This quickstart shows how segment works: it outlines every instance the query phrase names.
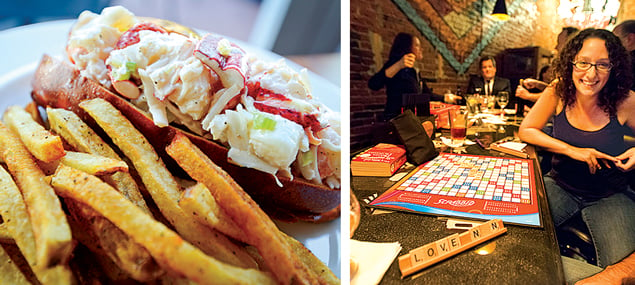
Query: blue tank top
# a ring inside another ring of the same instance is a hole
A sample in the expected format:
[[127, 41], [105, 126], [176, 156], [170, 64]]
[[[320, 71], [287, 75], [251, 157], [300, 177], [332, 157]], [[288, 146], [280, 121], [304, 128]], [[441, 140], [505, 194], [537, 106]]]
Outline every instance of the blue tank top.
[[[587, 163], [572, 159], [566, 155], [554, 154], [552, 161], [552, 171], [549, 173], [562, 188], [585, 199], [593, 200], [603, 198], [626, 189], [628, 182], [627, 175], [618, 169], [611, 163], [611, 168], [603, 167], [591, 175]], [[553, 136], [575, 147], [588, 148], [594, 148], [604, 153], [614, 156], [621, 154], [627, 149], [624, 139], [624, 135], [627, 128], [619, 123], [616, 116], [612, 116], [608, 124], [599, 130], [595, 131], [586, 131], [575, 128], [571, 125], [566, 116], [566, 112], [564, 110], [555, 116], [553, 124]]]

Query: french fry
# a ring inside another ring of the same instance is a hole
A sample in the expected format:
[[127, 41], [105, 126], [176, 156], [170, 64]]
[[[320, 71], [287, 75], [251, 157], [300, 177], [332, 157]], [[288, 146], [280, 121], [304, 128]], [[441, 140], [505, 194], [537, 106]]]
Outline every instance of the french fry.
[[158, 265], [146, 249], [142, 246], [138, 244], [105, 218], [86, 205], [77, 202], [71, 199], [66, 199], [65, 201], [70, 214], [69, 219], [73, 233], [74, 238], [83, 244], [100, 257], [108, 257], [110, 261], [100, 259], [100, 263], [104, 264], [108, 271], [106, 272], [112, 280], [117, 280], [122, 275], [129, 277], [141, 282], [145, 282], [153, 280], [165, 273]]
[[294, 255], [289, 244], [279, 233], [278, 229], [273, 222], [248, 195], [235, 182], [227, 173], [216, 165], [203, 153], [197, 147], [193, 145], [185, 135], [177, 133], [170, 144], [166, 148], [167, 153], [194, 179], [203, 184], [210, 190], [213, 196], [232, 219], [246, 234], [252, 238], [253, 245], [257, 248], [279, 283], [286, 284], [294, 283], [307, 284], [314, 284], [319, 282], [316, 275], [306, 267], [299, 257]]
[[179, 205], [193, 218], [203, 224], [213, 228], [235, 239], [245, 243], [250, 243], [247, 236], [243, 232], [219, 206], [205, 185], [201, 183], [198, 183], [193, 186], [188, 188], [183, 192], [179, 201]]
[[7, 223], [5, 222], [0, 224], [0, 243], [15, 243], [15, 242], [10, 234], [8, 230]]
[[43, 126], [46, 127], [46, 124], [40, 113], [37, 105], [35, 102], [31, 101], [24, 107], [25, 111], [29, 113], [33, 119], [34, 121]]
[[[109, 220], [138, 243], [144, 245], [157, 261], [164, 267], [193, 281], [203, 284], [274, 284], [274, 280], [268, 274], [252, 269], [244, 269], [225, 264], [208, 256], [165, 226], [140, 210], [113, 188], [96, 177], [65, 166], [60, 166], [52, 179], [52, 184], [59, 195], [86, 204]], [[89, 192], [84, 189], [91, 189]]]
[[34, 121], [33, 117], [21, 107], [17, 106], [10, 106], [5, 112], [3, 116], [3, 122], [17, 135], [34, 157], [45, 162], [49, 162], [54, 161], [64, 156], [65, 152], [61, 138], [53, 134], [41, 125]]
[[0, 155], [6, 164], [21, 192], [32, 225], [36, 248], [36, 263], [44, 269], [59, 264], [65, 264], [72, 251], [71, 231], [59, 200], [51, 186], [45, 182], [45, 176], [34, 161], [32, 156], [18, 138], [4, 124], [0, 123]]
[[123, 161], [110, 158], [99, 155], [79, 152], [67, 151], [65, 156], [60, 159], [60, 162], [66, 165], [83, 171], [93, 175], [100, 175], [111, 174], [117, 172], [128, 172], [128, 165]]
[[292, 251], [299, 257], [302, 262], [316, 274], [321, 284], [331, 284], [333, 285], [342, 283], [340, 281], [327, 266], [319, 259], [308, 249], [300, 242], [292, 237], [288, 236], [285, 232], [279, 231], [279, 234], [288, 242], [291, 247]]
[[60, 160], [50, 161], [52, 162], [46, 162], [36, 159], [34, 159], [38, 167], [44, 174], [44, 175], [48, 176], [53, 174], [57, 168], [60, 162]]
[[0, 246], [0, 284], [13, 284], [17, 285], [24, 284], [30, 284], [26, 277], [20, 270], [18, 266], [13, 262], [8, 254], [5, 249]]
[[[218, 204], [205, 185], [198, 183], [197, 184], [185, 190], [179, 202], [185, 211], [200, 222], [208, 226], [213, 227], [233, 238], [249, 244], [253, 244], [248, 234], [244, 233], [224, 211]], [[300, 242], [281, 231], [277, 232], [288, 242], [292, 250], [303, 262], [309, 268], [322, 280], [327, 284], [340, 284], [340, 280], [335, 276], [327, 266], [312, 253]]]
[[[93, 284], [97, 285], [104, 284], [139, 284], [133, 279], [131, 279], [129, 275], [113, 262], [110, 258], [103, 254], [96, 253], [80, 242], [75, 248], [72, 259], [69, 261], [69, 265], [72, 271], [78, 280], [78, 284]], [[66, 199], [67, 201], [72, 199]]]
[[[71, 272], [67, 265], [58, 265], [50, 268], [46, 268], [45, 264], [39, 264], [37, 258], [36, 243], [32, 228], [31, 221], [25, 204], [18, 188], [10, 176], [3, 167], [0, 167], [0, 214], [3, 218], [9, 234], [32, 269], [39, 281], [44, 284], [71, 284], [74, 280]], [[12, 284], [10, 283], [0, 283], [3, 284]]]
[[245, 250], [231, 241], [224, 235], [199, 223], [188, 216], [178, 204], [181, 190], [177, 182], [144, 136], [114, 107], [104, 99], [94, 99], [84, 101], [78, 105], [90, 115], [120, 149], [131, 161], [160, 211], [183, 238], [200, 248], [206, 253], [224, 262], [244, 268], [257, 268], [257, 263]]
[[[118, 154], [106, 143], [85, 123], [73, 112], [62, 109], [46, 108], [48, 121], [52, 130], [78, 151], [88, 153], [99, 155], [117, 160], [121, 160]], [[111, 181], [114, 186], [131, 201], [147, 213], [151, 213], [134, 179], [129, 173], [118, 172], [103, 178], [106, 180]]]
[[165, 275], [158, 279], [156, 283], [158, 285], [197, 285], [196, 283], [192, 281], [185, 278], [177, 277], [169, 275]]

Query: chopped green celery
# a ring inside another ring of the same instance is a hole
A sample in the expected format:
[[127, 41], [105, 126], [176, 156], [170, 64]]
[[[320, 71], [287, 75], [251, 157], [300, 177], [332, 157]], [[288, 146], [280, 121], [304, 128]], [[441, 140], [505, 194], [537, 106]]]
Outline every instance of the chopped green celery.
[[137, 67], [137, 64], [133, 62], [127, 61], [125, 64], [125, 73], [120, 73], [116, 71], [121, 70], [118, 68], [116, 69], [114, 78], [117, 81], [129, 80], [133, 72], [135, 72]]
[[267, 130], [272, 131], [275, 129], [276, 125], [276, 121], [264, 115], [260, 114], [259, 114], [254, 117], [253, 124], [253, 129], [262, 130]]
[[137, 68], [137, 64], [134, 62], [132, 62], [128, 61], [127, 63], [126, 61], [125, 67], [126, 65], [126, 70], [130, 72], [136, 69]]
[[114, 81], [122, 81], [130, 79], [130, 72], [122, 73], [117, 72], [114, 70], [113, 69], [114, 76], [112, 77], [116, 80]]
[[313, 163], [315, 158], [314, 157], [313, 152], [309, 151], [305, 152], [301, 152], [299, 158], [299, 162], [302, 168], [308, 165]]

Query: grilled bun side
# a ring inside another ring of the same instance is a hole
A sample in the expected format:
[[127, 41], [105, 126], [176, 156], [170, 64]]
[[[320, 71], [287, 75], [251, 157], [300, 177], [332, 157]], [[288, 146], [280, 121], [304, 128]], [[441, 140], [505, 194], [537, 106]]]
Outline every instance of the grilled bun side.
[[228, 149], [217, 143], [173, 126], [163, 127], [156, 126], [151, 118], [144, 112], [126, 100], [94, 81], [81, 76], [79, 71], [68, 63], [45, 54], [36, 70], [32, 83], [32, 99], [39, 105], [66, 109], [75, 112], [92, 127], [97, 128], [91, 118], [78, 107], [78, 103], [84, 100], [95, 98], [103, 98], [112, 104], [124, 114], [148, 139], [169, 168], [179, 172], [184, 173], [165, 151], [165, 147], [170, 141], [176, 132], [182, 132], [217, 164], [230, 174], [233, 178], [268, 214], [277, 219], [288, 221], [296, 221], [325, 222], [339, 217], [340, 209], [340, 189], [332, 189], [323, 185], [319, 185], [298, 177], [291, 180], [285, 177], [277, 177], [284, 186], [280, 188], [272, 175], [254, 169], [241, 167], [227, 162]]

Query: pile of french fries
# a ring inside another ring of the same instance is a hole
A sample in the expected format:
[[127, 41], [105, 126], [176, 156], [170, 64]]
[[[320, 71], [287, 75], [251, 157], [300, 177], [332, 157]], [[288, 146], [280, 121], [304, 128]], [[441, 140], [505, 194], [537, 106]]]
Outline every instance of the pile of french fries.
[[327, 267], [299, 242], [280, 231], [272, 221], [229, 175], [217, 166], [182, 134], [177, 133], [166, 151], [189, 175], [191, 179], [176, 178], [166, 167], [146, 138], [114, 107], [105, 100], [94, 99], [82, 102], [80, 106], [97, 124], [107, 137], [102, 138], [74, 113], [63, 109], [47, 108], [44, 119], [33, 104], [25, 107], [14, 106], [7, 109], [0, 124], [0, 248], [0, 284], [106, 284], [123, 282], [161, 284], [339, 284], [339, 280]]

